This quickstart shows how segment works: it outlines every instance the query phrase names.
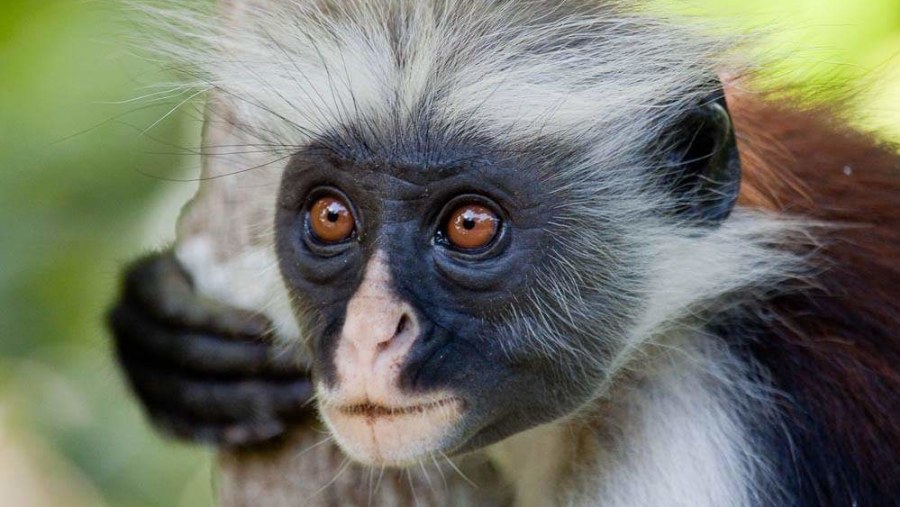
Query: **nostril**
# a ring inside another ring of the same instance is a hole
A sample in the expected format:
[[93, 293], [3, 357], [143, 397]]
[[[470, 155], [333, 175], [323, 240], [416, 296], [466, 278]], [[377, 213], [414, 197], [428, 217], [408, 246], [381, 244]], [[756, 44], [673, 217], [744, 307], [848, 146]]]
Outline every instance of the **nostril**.
[[402, 315], [392, 336], [385, 340], [380, 342], [376, 345], [377, 351], [381, 352], [387, 348], [395, 339], [408, 329], [411, 323], [411, 320], [407, 314]]
[[410, 320], [407, 314], [403, 314], [397, 326], [394, 336], [397, 336], [403, 333], [407, 328], [409, 326]]

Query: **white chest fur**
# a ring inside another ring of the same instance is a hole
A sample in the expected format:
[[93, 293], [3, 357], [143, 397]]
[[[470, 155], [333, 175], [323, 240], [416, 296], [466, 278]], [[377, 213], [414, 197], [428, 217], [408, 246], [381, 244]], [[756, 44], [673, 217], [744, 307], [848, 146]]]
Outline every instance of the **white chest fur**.
[[597, 402], [590, 410], [593, 415], [543, 426], [514, 436], [492, 447], [489, 453], [516, 493], [516, 507], [558, 505], [619, 507], [666, 506], [717, 507], [751, 505], [763, 495], [760, 485], [765, 484], [764, 464], [752, 445], [745, 424], [754, 417], [742, 400], [750, 400], [754, 386], [741, 380], [744, 366], [699, 338], [698, 343], [681, 347], [678, 352], [659, 358], [651, 374], [630, 381], [612, 392], [609, 399]]

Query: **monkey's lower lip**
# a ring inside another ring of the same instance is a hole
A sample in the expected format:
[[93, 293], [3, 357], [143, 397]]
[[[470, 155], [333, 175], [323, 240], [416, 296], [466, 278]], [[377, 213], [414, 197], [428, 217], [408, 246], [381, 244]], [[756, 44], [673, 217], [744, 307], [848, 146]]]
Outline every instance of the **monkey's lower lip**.
[[369, 403], [349, 405], [338, 407], [338, 411], [343, 415], [364, 417], [368, 418], [395, 417], [420, 414], [431, 411], [447, 407], [456, 404], [462, 405], [462, 399], [455, 397], [450, 397], [430, 402], [412, 405], [400, 406], [387, 406]]

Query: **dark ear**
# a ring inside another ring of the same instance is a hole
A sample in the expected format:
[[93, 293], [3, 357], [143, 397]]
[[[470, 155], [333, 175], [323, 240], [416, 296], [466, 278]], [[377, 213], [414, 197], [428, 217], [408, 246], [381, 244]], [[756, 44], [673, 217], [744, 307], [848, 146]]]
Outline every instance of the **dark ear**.
[[723, 90], [705, 99], [685, 115], [675, 127], [671, 136], [665, 144], [664, 183], [675, 199], [674, 214], [679, 217], [709, 225], [717, 225], [729, 216], [736, 202], [740, 188], [741, 168], [735, 137]]

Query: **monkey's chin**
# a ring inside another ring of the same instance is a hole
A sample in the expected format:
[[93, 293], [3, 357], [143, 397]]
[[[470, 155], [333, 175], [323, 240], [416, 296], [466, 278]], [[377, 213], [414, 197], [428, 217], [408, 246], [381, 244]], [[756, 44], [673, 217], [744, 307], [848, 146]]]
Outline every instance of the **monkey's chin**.
[[454, 433], [464, 410], [464, 403], [459, 397], [447, 396], [393, 404], [375, 404], [368, 402], [349, 404], [324, 404], [320, 408], [325, 422], [341, 449], [352, 459], [364, 465], [396, 467], [408, 466], [443, 450], [449, 436]]

